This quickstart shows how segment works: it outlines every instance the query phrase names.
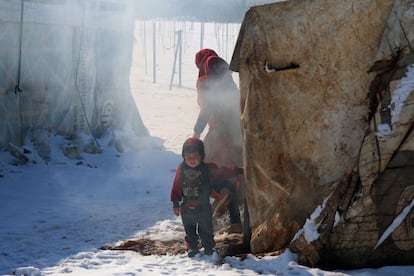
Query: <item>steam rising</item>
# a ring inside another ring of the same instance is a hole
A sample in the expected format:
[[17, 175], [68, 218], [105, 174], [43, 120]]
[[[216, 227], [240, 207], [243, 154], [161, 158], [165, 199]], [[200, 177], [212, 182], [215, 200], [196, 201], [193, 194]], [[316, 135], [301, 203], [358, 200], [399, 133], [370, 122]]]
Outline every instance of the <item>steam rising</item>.
[[[148, 134], [134, 100], [130, 85], [139, 90], [139, 81], [151, 81], [158, 85], [170, 85], [172, 90], [178, 85], [194, 91], [197, 71], [194, 65], [186, 66], [186, 62], [194, 63], [194, 55], [200, 48], [207, 47], [214, 49], [222, 57], [229, 62], [238, 33], [243, 14], [251, 3], [255, 4], [262, 1], [228, 1], [224, 10], [221, 2], [200, 3], [196, 5], [191, 1], [142, 1], [124, 0], [56, 1], [24, 0], [18, 1], [0, 0], [0, 46], [0, 101], [0, 126], [2, 130], [0, 137], [0, 148], [10, 143], [23, 146], [29, 138], [39, 145], [48, 145], [51, 133], [71, 137], [82, 137], [81, 132], [96, 140], [112, 129], [117, 139], [129, 139], [128, 144], [134, 144], [133, 137], [144, 136]], [[217, 15], [223, 15], [227, 20], [215, 19], [225, 23], [208, 23], [206, 18], [197, 18], [199, 13], [208, 9]], [[161, 20], [163, 11], [168, 10], [170, 15], [180, 15], [182, 19]], [[177, 58], [178, 32], [182, 34], [180, 42], [181, 59]], [[151, 15], [142, 21], [141, 14]], [[178, 63], [173, 63], [175, 57]]]

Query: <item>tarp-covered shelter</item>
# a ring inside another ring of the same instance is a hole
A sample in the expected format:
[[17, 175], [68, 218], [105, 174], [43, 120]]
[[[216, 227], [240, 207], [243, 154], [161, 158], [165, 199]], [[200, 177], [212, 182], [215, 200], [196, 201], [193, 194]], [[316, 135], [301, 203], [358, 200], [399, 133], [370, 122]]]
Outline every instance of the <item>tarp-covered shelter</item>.
[[231, 69], [240, 73], [241, 117], [244, 148], [244, 164], [247, 180], [247, 201], [252, 231], [250, 244], [253, 253], [266, 252], [290, 248], [299, 254], [302, 264], [356, 267], [414, 263], [414, 235], [411, 209], [414, 202], [413, 182], [414, 138], [413, 128], [414, 116], [413, 104], [414, 96], [414, 2], [409, 0], [312, 0], [297, 0], [252, 7], [245, 15], [231, 64]]
[[130, 92], [129, 77], [132, 58], [134, 18], [134, 0], [87, 0], [69, 1], [53, 0], [49, 1], [31, 0], [12, 1], [8, 0], [0, 0], [0, 129], [0, 148], [9, 144], [22, 145], [29, 132], [33, 132], [33, 138], [45, 137], [53, 131], [72, 138], [82, 132], [97, 138], [108, 128], [132, 130], [135, 136], [147, 134]]

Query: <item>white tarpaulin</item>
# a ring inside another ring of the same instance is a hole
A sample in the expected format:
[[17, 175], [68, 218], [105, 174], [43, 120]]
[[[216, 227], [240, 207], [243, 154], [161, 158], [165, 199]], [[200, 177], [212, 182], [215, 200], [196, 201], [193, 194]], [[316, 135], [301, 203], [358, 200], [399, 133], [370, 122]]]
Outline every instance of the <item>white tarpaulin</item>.
[[37, 0], [24, 0], [18, 1], [0, 0], [0, 126], [2, 130], [0, 136], [0, 148], [10, 143], [21, 145], [31, 129], [42, 129], [48, 132], [55, 131], [60, 134], [68, 136], [75, 136], [81, 132], [98, 138], [107, 128], [133, 130], [133, 134], [138, 136], [147, 134], [130, 92], [129, 78], [132, 55], [134, 18], [134, 0], [104, 0], [76, 1], [54, 0], [47, 1]]

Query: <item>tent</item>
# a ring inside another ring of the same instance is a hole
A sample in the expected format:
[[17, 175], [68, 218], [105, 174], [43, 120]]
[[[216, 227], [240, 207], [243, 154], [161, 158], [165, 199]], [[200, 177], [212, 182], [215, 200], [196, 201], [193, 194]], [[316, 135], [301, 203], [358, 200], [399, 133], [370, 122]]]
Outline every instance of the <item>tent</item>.
[[[391, 264], [412, 264], [414, 255], [412, 217], [410, 206], [414, 197], [412, 161], [414, 157], [413, 110], [414, 85], [409, 81], [414, 61], [414, 23], [413, 2], [401, 0], [331, 0], [297, 0], [252, 7], [245, 15], [231, 63], [231, 69], [240, 73], [241, 115], [244, 149], [244, 164], [247, 180], [247, 201], [252, 231], [250, 243], [253, 253], [283, 250], [289, 248], [300, 255], [301, 262], [308, 265], [357, 267]], [[400, 219], [399, 229], [389, 234], [387, 230], [396, 218]], [[401, 217], [402, 209], [409, 213]]]
[[0, 137], [0, 148], [11, 144], [21, 146], [29, 136], [40, 144], [48, 145], [47, 138], [54, 134], [77, 138], [82, 132], [96, 139], [109, 129], [123, 130], [128, 129], [138, 136], [147, 134], [131, 95], [129, 84], [129, 75], [132, 58], [134, 11], [134, 1], [128, 0], [58, 1], [24, 0], [18, 1], [0, 0], [0, 103], [0, 126], [2, 130]]

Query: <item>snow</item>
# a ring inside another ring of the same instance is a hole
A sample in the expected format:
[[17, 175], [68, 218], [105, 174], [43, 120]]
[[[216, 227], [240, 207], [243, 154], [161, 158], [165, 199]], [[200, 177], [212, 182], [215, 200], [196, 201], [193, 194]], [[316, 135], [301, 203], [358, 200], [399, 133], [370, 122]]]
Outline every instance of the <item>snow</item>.
[[391, 127], [389, 124], [380, 124], [377, 126], [377, 130], [376, 135], [377, 137], [381, 137], [391, 135], [393, 134]]
[[[298, 239], [303, 233], [304, 236], [306, 241], [309, 243], [318, 239], [319, 237], [318, 229], [320, 225], [320, 222], [316, 222], [316, 219], [319, 217], [326, 206], [326, 204], [329, 199], [331, 195], [328, 195], [323, 201], [322, 205], [318, 205], [313, 212], [310, 217], [311, 218], [307, 218], [301, 230], [298, 231], [295, 235], [293, 239], [294, 240]], [[335, 220], [339, 220], [340, 219], [336, 216], [340, 214], [335, 214]]]
[[399, 215], [398, 215], [384, 232], [378, 241], [375, 247], [374, 246], [374, 250], [380, 246], [388, 236], [392, 234], [404, 220], [410, 212], [414, 205], [414, 198], [409, 205], [405, 206], [405, 207]]
[[400, 112], [405, 101], [408, 96], [414, 89], [414, 65], [409, 65], [411, 66], [408, 66], [406, 75], [402, 78], [392, 97], [391, 102], [391, 106], [393, 106], [392, 115], [392, 124], [396, 123], [398, 121]]
[[[398, 123], [401, 110], [407, 98], [414, 90], [414, 65], [409, 65], [407, 69], [406, 75], [401, 79], [399, 83], [391, 97], [391, 101], [390, 105], [391, 111], [391, 125]], [[378, 130], [375, 136], [381, 137], [393, 134], [391, 127], [387, 124], [378, 124]]]
[[[150, 133], [151, 137], [131, 137], [131, 142], [124, 152], [118, 152], [110, 144], [112, 134], [98, 140], [103, 152], [99, 154], [82, 153], [82, 159], [68, 159], [62, 154], [61, 145], [67, 142], [63, 137], [51, 133], [52, 159], [48, 162], [42, 161], [28, 140], [25, 147], [31, 151], [28, 155], [30, 161], [24, 165], [10, 165], [12, 157], [8, 152], [0, 151], [0, 275], [183, 275], [296, 275], [300, 276], [319, 275], [357, 275], [361, 276], [380, 275], [414, 275], [414, 266], [392, 267], [346, 271], [325, 271], [298, 265], [296, 255], [288, 250], [278, 256], [257, 257], [252, 255], [243, 260], [236, 257], [226, 257], [223, 264], [217, 264], [217, 256], [200, 256], [190, 259], [186, 255], [144, 256], [132, 251], [113, 251], [100, 249], [102, 245], [115, 244], [130, 239], [142, 237], [168, 240], [183, 236], [183, 229], [180, 219], [174, 216], [169, 198], [171, 186], [177, 165], [181, 162], [181, 146], [185, 139], [192, 134], [192, 128], [198, 111], [194, 86], [197, 72], [193, 63], [193, 57], [198, 45], [197, 36], [194, 43], [186, 43], [183, 64], [183, 86], [169, 90], [174, 47], [164, 48], [159, 57], [163, 64], [158, 67], [158, 82], [153, 84], [150, 76], [142, 71], [141, 41], [136, 41], [131, 79], [132, 92], [143, 120]], [[213, 38], [204, 47], [218, 48]], [[237, 37], [238, 26], [232, 26], [233, 41]], [[189, 31], [186, 39], [191, 42]], [[192, 28], [189, 23], [184, 28]], [[230, 40], [229, 47], [235, 44]], [[115, 135], [128, 135], [124, 132]]]

